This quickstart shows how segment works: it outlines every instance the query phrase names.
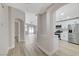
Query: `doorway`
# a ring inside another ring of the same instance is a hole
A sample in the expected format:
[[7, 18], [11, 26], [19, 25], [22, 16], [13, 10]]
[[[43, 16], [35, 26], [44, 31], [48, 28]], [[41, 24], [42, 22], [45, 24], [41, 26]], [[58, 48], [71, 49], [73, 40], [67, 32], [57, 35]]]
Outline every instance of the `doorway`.
[[15, 20], [15, 48], [18, 42], [19, 44], [20, 40], [20, 21], [19, 20]]

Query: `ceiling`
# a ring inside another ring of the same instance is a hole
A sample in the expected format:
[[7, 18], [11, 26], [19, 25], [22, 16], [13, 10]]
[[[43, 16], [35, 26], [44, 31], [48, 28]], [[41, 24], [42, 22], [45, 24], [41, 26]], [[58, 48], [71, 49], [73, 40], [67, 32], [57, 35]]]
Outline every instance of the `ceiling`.
[[49, 7], [53, 4], [51, 3], [7, 3], [3, 5], [7, 5], [18, 9], [22, 11], [28, 13], [25, 15], [26, 19], [26, 23], [30, 24], [37, 25], [37, 16], [36, 18], [35, 14], [39, 14], [44, 13], [47, 9]]
[[25, 12], [30, 12], [36, 14], [45, 12], [45, 10], [53, 3], [7, 3], [7, 5], [21, 10]]

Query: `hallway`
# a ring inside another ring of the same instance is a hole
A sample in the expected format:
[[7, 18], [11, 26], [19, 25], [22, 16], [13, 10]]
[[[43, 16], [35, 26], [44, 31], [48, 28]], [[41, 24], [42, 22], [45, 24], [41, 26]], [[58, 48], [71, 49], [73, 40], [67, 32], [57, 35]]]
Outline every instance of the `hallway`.
[[36, 41], [34, 41], [36, 37], [37, 36], [33, 34], [31, 35], [26, 35], [26, 41], [28, 42], [20, 42], [16, 43], [16, 47], [13, 49], [9, 50], [8, 55], [9, 56], [46, 56], [46, 54], [42, 52], [39, 48], [34, 45], [35, 43], [34, 42]]

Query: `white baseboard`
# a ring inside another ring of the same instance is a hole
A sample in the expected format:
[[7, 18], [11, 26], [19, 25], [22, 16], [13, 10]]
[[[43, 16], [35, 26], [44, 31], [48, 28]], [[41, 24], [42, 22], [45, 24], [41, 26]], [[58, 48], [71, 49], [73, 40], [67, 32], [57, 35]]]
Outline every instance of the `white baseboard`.
[[15, 46], [12, 46], [7, 49], [9, 50], [15, 48]]
[[38, 44], [36, 44], [38, 48], [40, 48], [43, 52], [49, 56], [52, 56], [55, 52], [56, 54], [57, 49], [50, 52], [48, 51], [44, 48]]
[[8, 48], [7, 50], [4, 50], [0, 51], [0, 56], [7, 56], [8, 52]]

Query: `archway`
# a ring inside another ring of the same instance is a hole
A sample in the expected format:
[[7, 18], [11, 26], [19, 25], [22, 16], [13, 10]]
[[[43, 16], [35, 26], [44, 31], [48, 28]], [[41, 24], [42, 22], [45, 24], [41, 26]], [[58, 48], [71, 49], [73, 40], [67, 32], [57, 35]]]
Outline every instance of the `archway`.
[[[59, 40], [59, 45], [60, 43], [59, 50], [60, 48], [59, 52], [58, 52], [55, 54], [62, 55], [66, 55], [64, 56], [69, 55], [79, 55], [78, 48], [79, 46], [77, 45], [76, 44], [79, 44], [78, 41], [79, 43], [78, 38], [78, 32], [79, 24], [78, 26], [79, 22], [78, 20], [79, 18], [78, 14], [79, 16], [78, 11], [79, 13], [78, 8], [79, 4], [68, 4], [66, 5], [65, 5], [60, 8], [56, 10], [56, 25], [61, 25], [61, 28], [58, 29], [59, 30], [63, 31], [63, 33], [61, 33], [61, 40]], [[74, 43], [75, 43], [75, 44], [71, 44]], [[71, 43], [70, 44], [70, 42], [71, 42]], [[75, 48], [74, 49], [74, 47], [75, 47]], [[70, 52], [71, 52], [71, 53], [70, 54]], [[57, 29], [56, 29], [56, 30], [57, 30]]]

